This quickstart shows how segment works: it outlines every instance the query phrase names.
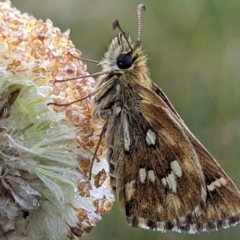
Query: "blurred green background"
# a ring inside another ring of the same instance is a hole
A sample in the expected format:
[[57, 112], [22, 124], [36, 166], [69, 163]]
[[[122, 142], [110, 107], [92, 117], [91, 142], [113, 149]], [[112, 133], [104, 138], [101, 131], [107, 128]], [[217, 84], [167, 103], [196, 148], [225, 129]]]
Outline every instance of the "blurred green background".
[[[183, 119], [195, 135], [213, 155], [219, 162], [238, 187], [240, 187], [240, 121], [240, 111], [239, 107], [240, 97], [240, 1], [234, 0], [160, 0], [145, 0], [147, 11], [142, 14], [142, 43], [149, 57], [152, 79], [163, 89]], [[134, 0], [49, 0], [26, 0], [22, 1], [12, 0], [12, 4], [22, 12], [26, 12], [44, 21], [48, 18], [52, 20], [54, 25], [60, 28], [62, 32], [71, 29], [71, 39], [78, 49], [83, 52], [83, 57], [99, 60], [103, 54], [111, 38], [117, 34], [117, 30], [113, 31], [111, 25], [112, 21], [118, 18], [123, 29], [135, 38], [137, 34], [137, 24], [136, 7], [141, 2]], [[90, 240], [161, 239], [161, 240], [220, 239], [229, 240], [240, 239], [240, 226], [215, 232], [190, 235], [173, 233], [169, 232], [165, 234], [138, 229], [128, 227], [123, 213], [119, 210], [116, 202], [110, 214], [103, 218], [85, 239]], [[89, 66], [89, 73], [98, 71], [97, 66]]]

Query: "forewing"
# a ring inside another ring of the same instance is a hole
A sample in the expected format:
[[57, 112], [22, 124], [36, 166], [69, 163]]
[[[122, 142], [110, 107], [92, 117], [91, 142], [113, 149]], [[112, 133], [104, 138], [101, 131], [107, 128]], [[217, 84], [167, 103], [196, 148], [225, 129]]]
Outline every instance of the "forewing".
[[180, 118], [176, 111], [171, 104], [164, 93], [154, 83], [152, 89], [159, 97], [163, 99], [166, 104], [172, 112], [180, 121], [185, 133], [190, 141], [196, 152], [198, 156], [202, 170], [204, 175], [205, 183], [207, 191], [207, 195], [206, 204], [204, 209], [199, 217], [195, 219], [191, 219], [187, 224], [182, 224], [179, 230], [188, 232], [193, 233], [200, 231], [204, 231], [215, 230], [221, 227], [225, 228], [234, 225], [240, 221], [240, 194], [238, 189], [212, 156], [202, 145], [195, 137], [186, 126]]
[[184, 231], [187, 231], [191, 233], [202, 231], [216, 230], [220, 227], [226, 228], [230, 226], [235, 225], [240, 221], [240, 194], [238, 189], [212, 156], [209, 153], [198, 141], [189, 131], [188, 134], [186, 128], [186, 133], [191, 141], [199, 157], [202, 168], [204, 175], [207, 188], [207, 196], [206, 205], [201, 215], [187, 226], [183, 226], [180, 228]]
[[165, 231], [163, 230], [176, 228], [190, 221], [194, 221], [200, 214], [205, 205], [206, 195], [206, 189], [204, 177], [195, 149], [186, 134], [179, 118], [175, 116], [164, 101], [153, 92], [147, 89], [142, 88], [138, 90], [140, 98], [134, 100], [125, 107], [115, 105], [113, 108], [113, 113], [108, 120], [108, 126], [106, 135], [109, 148], [109, 156], [111, 179], [112, 185], [116, 192], [121, 207], [126, 213], [129, 224], [133, 226], [138, 226]]

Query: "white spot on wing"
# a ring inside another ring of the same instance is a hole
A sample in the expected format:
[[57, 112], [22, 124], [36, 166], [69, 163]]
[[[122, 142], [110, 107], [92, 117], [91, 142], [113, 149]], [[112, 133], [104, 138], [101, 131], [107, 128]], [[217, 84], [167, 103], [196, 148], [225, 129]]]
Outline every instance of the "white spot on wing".
[[156, 136], [155, 132], [154, 132], [150, 129], [148, 129], [146, 136], [146, 141], [149, 146], [151, 145], [155, 145], [156, 143]]
[[219, 179], [218, 180], [221, 184], [221, 185], [225, 186], [227, 183], [227, 181], [222, 177]]
[[164, 185], [165, 188], [167, 185], [166, 179], [165, 178], [161, 178], [163, 179], [161, 180], [163, 185]]
[[149, 227], [147, 225], [147, 220], [143, 218], [140, 218], [139, 216], [138, 220], [138, 224], [141, 228], [145, 229], [149, 229]]
[[179, 164], [177, 160], [175, 160], [170, 163], [171, 167], [171, 168], [173, 172], [177, 177], [181, 177], [182, 175], [182, 169]]
[[226, 181], [222, 176], [221, 178], [216, 180], [207, 186], [208, 190], [211, 191], [215, 190], [216, 188], [220, 188], [221, 186], [225, 186], [227, 182]]
[[146, 173], [147, 175], [145, 168], [140, 168], [139, 170], [139, 174], [140, 182], [143, 183], [144, 183], [146, 178]]
[[160, 231], [164, 233], [165, 231], [166, 233], [166, 223], [162, 221], [161, 222], [157, 221], [157, 231]]
[[194, 224], [190, 224], [190, 228], [188, 232], [190, 234], [195, 234], [197, 231], [197, 227], [195, 223]]
[[225, 219], [224, 223], [224, 227], [229, 227], [231, 225], [229, 223], [229, 219]]
[[182, 216], [178, 218], [180, 224], [184, 224], [186, 220], [186, 217], [184, 216]]
[[209, 191], [213, 191], [215, 188], [214, 182], [211, 183], [211, 184], [207, 186], [207, 187]]
[[198, 204], [194, 209], [193, 212], [195, 215], [195, 216], [199, 216], [200, 212], [200, 208]]
[[153, 170], [149, 170], [148, 173], [148, 178], [153, 184], [155, 182], [156, 178], [156, 177]]
[[172, 171], [171, 174], [168, 175], [166, 179], [167, 182], [170, 190], [173, 190], [171, 191], [176, 192], [177, 185], [176, 182], [175, 177]]
[[119, 106], [117, 106], [115, 111], [115, 115], [118, 116], [119, 116], [119, 115], [121, 112], [122, 108]]
[[130, 139], [129, 126], [128, 122], [125, 116], [123, 119], [123, 129], [124, 145], [124, 150], [129, 151], [130, 149]]
[[134, 194], [135, 190], [135, 180], [133, 180], [130, 182], [125, 184], [125, 189], [126, 199], [129, 200], [131, 199]]
[[163, 179], [161, 180], [163, 185], [166, 187], [168, 184], [168, 188], [171, 190], [173, 191], [171, 192], [176, 192], [177, 186], [177, 185], [174, 173], [172, 171], [171, 174], [167, 174], [169, 175], [165, 178], [161, 178]]
[[162, 178], [161, 180], [164, 187], [167, 187], [168, 185], [169, 190], [173, 191], [171, 192], [176, 192], [177, 190], [177, 183], [176, 178], [178, 177], [179, 179], [182, 175], [182, 169], [177, 160], [175, 160], [170, 163], [170, 165], [172, 170], [170, 174], [168, 174], [166, 178]]
[[116, 94], [119, 96], [120, 95], [120, 91], [121, 89], [119, 84], [117, 85], [116, 86]]

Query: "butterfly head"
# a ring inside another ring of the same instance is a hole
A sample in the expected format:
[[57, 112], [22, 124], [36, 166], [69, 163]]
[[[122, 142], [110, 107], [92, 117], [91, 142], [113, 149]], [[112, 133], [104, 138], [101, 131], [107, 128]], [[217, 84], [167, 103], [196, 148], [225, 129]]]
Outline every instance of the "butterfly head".
[[117, 40], [120, 46], [119, 53], [118, 57], [116, 59], [116, 63], [118, 68], [121, 69], [127, 69], [131, 68], [133, 64], [138, 57], [138, 52], [137, 54], [136, 50], [139, 44], [135, 43], [135, 44], [131, 41], [130, 37], [125, 35], [125, 33], [121, 33], [117, 36]]
[[136, 41], [132, 41], [130, 36], [122, 32], [120, 32], [117, 36], [112, 39], [104, 56], [104, 57], [100, 63], [100, 64], [104, 69], [105, 70], [111, 70], [115, 72], [123, 73], [134, 68], [135, 68], [139, 58], [142, 54], [142, 50], [140, 44], [140, 42]]
[[132, 41], [129, 35], [124, 32], [120, 26], [118, 20], [113, 21], [113, 29], [119, 28], [120, 32], [116, 37], [112, 39], [111, 43], [109, 45], [108, 49], [99, 65], [100, 65], [105, 69], [103, 70], [108, 70], [120, 73], [127, 73], [129, 69], [130, 71], [138, 66], [138, 62], [146, 63], [146, 57], [143, 56], [142, 51], [140, 44], [140, 36], [141, 20], [140, 22], [141, 11], [145, 11], [146, 9], [144, 5], [140, 4], [137, 11], [138, 13], [138, 37], [137, 41]]

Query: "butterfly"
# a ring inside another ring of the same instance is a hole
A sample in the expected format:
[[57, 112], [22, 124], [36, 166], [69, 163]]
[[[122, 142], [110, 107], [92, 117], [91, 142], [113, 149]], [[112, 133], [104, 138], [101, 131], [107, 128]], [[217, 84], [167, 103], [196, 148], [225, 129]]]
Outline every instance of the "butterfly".
[[129, 226], [138, 227], [164, 232], [168, 230], [179, 232], [195, 233], [201, 231], [216, 230], [221, 227], [226, 228], [237, 224], [240, 220], [240, 194], [238, 189], [212, 156], [190, 131], [162, 90], [150, 79], [147, 57], [143, 52], [140, 41], [140, 12], [146, 8], [141, 3], [138, 7], [138, 38], [136, 42], [122, 30], [117, 20], [114, 23], [114, 28], [119, 28], [120, 33], [112, 39], [105, 54], [98, 64], [103, 70], [97, 74], [98, 78], [94, 89], [91, 95], [91, 108], [93, 121], [103, 120], [105, 124], [102, 130], [100, 141], [104, 138], [108, 149], [108, 158], [110, 173], [111, 186], [119, 201], [120, 207], [125, 213]]

